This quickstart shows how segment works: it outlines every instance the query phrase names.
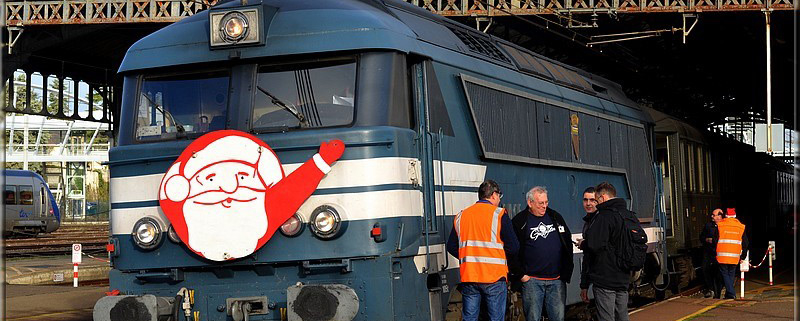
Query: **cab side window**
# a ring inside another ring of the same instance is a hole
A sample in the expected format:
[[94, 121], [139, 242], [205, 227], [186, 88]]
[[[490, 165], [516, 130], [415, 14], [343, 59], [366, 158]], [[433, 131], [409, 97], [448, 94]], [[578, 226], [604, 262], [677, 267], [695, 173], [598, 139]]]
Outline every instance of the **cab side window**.
[[6, 187], [5, 185], [4, 196], [4, 204], [7, 205], [17, 205], [18, 203], [16, 190], [16, 186], [12, 185], [7, 185]]
[[33, 190], [32, 186], [28, 185], [23, 185], [25, 186], [19, 186], [19, 196], [20, 204], [25, 205], [32, 205], [33, 203]]

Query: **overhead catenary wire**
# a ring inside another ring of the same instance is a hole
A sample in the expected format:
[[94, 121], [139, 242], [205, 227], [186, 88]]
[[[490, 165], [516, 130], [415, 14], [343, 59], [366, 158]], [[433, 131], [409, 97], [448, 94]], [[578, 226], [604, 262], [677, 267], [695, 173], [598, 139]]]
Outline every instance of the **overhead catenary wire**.
[[625, 41], [641, 39], [654, 37], [659, 36], [663, 33], [668, 32], [675, 32], [683, 30], [682, 28], [673, 28], [675, 27], [667, 29], [653, 30], [621, 33], [591, 36], [591, 39], [600, 38], [606, 38], [622, 36], [633, 36], [631, 37], [624, 37], [616, 39], [605, 40], [588, 42], [587, 45], [591, 47], [592, 45], [602, 44]]

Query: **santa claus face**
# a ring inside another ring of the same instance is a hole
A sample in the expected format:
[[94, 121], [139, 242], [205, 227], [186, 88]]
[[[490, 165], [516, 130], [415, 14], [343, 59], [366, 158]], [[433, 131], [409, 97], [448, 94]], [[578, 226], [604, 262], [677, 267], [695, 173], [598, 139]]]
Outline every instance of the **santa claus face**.
[[[199, 171], [194, 177], [189, 178], [191, 194], [184, 204], [183, 211], [188, 233], [188, 245], [206, 258], [219, 261], [243, 257], [254, 252], [258, 241], [266, 232], [268, 223], [265, 206], [265, 187], [258, 175], [255, 165], [230, 161], [212, 164]], [[240, 245], [232, 248], [230, 244]]]

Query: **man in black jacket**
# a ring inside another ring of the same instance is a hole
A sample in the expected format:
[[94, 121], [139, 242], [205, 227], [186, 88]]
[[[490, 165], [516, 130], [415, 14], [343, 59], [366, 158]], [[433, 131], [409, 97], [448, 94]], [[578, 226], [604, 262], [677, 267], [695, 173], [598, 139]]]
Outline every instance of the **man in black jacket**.
[[593, 291], [600, 320], [610, 320], [625, 321], [629, 320], [627, 308], [630, 273], [621, 269], [616, 263], [617, 254], [615, 248], [619, 248], [619, 243], [624, 224], [621, 214], [630, 214], [624, 199], [616, 198], [616, 190], [613, 185], [605, 182], [598, 185], [595, 189], [596, 199], [598, 203], [596, 207], [598, 211], [594, 216], [584, 238], [584, 260], [588, 261], [586, 271], [582, 271], [581, 284], [581, 297], [583, 301], [588, 302], [588, 287], [593, 284]]
[[723, 219], [723, 211], [718, 208], [711, 212], [711, 221], [706, 223], [700, 235], [700, 239], [703, 246], [703, 258], [702, 265], [704, 282], [705, 286], [704, 295], [706, 298], [713, 297], [719, 300], [721, 293], [722, 284], [721, 275], [719, 272], [719, 267], [716, 260], [716, 249], [718, 238], [718, 228], [717, 223]]
[[[582, 218], [584, 222], [582, 229], [581, 237], [577, 241], [576, 246], [582, 250], [584, 250], [584, 239], [589, 226], [593, 218], [597, 211], [596, 207], [597, 203], [595, 196], [595, 186], [590, 186], [585, 189], [583, 195], [582, 205], [586, 215]], [[581, 268], [581, 275], [585, 274], [588, 268], [586, 260], [581, 260], [582, 263]]]
[[547, 190], [543, 187], [537, 186], [530, 190], [526, 195], [528, 207], [513, 218], [512, 223], [516, 235], [520, 244], [520, 249], [516, 258], [510, 261], [511, 279], [516, 282], [522, 282], [523, 305], [527, 321], [537, 321], [541, 319], [543, 307], [547, 314], [549, 320], [560, 321], [564, 319], [564, 315], [566, 299], [566, 285], [571, 279], [573, 268], [573, 249], [571, 239], [571, 233], [562, 216], [554, 210], [548, 207]]

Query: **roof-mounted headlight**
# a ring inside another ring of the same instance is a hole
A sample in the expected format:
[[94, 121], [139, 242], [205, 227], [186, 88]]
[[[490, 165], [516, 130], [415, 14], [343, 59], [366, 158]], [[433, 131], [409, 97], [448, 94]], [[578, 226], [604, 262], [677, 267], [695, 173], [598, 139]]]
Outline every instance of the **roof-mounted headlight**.
[[145, 217], [138, 220], [135, 224], [132, 232], [133, 240], [138, 247], [144, 250], [152, 250], [159, 246], [162, 240], [162, 232], [163, 230], [160, 224], [154, 219], [150, 217]]
[[228, 13], [223, 16], [221, 21], [220, 30], [223, 39], [227, 42], [235, 44], [246, 37], [249, 31], [249, 23], [247, 17], [239, 11], [233, 11]]
[[261, 20], [261, 12], [260, 7], [243, 8], [222, 10], [213, 10], [209, 12], [210, 22], [210, 46], [212, 49], [217, 48], [225, 48], [234, 46], [255, 45], [262, 44], [263, 35]]

